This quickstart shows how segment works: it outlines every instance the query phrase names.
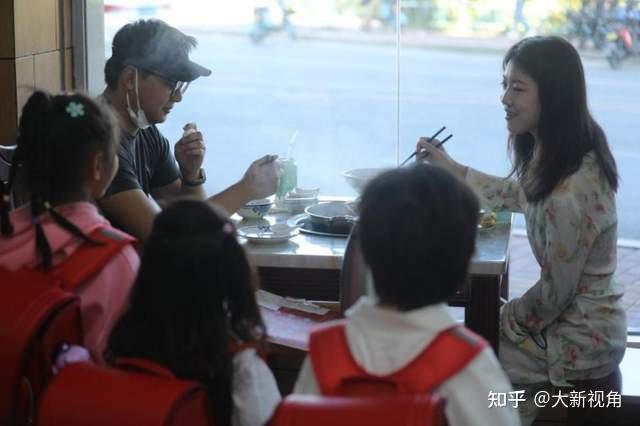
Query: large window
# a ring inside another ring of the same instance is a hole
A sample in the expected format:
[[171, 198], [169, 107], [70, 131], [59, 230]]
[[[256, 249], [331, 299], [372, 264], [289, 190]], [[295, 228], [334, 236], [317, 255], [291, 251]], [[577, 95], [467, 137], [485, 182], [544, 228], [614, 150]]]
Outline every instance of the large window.
[[[194, 121], [204, 133], [208, 147], [206, 165], [208, 173], [207, 190], [212, 194], [237, 180], [251, 161], [266, 153], [293, 156], [298, 164], [299, 187], [320, 189], [324, 195], [355, 195], [342, 176], [343, 171], [354, 168], [394, 166], [412, 152], [419, 136], [428, 136], [444, 124], [454, 137], [446, 146], [454, 157], [467, 164], [494, 174], [507, 174], [510, 165], [506, 150], [506, 133], [500, 101], [501, 61], [506, 49], [523, 35], [559, 33], [571, 38], [580, 49], [586, 72], [592, 113], [606, 131], [620, 171], [621, 185], [618, 196], [619, 237], [640, 242], [640, 175], [640, 146], [638, 142], [640, 115], [640, 64], [636, 53], [615, 63], [606, 60], [612, 51], [620, 53], [617, 32], [628, 23], [637, 22], [637, 6], [621, 0], [616, 10], [598, 9], [599, 2], [583, 2], [594, 5], [580, 8], [581, 1], [565, 0], [492, 1], [488, 0], [401, 0], [399, 5], [393, 0], [292, 0], [288, 1], [158, 0], [123, 1], [105, 0], [111, 7], [105, 15], [107, 48], [116, 29], [129, 20], [156, 15], [197, 38], [200, 44], [193, 57], [213, 70], [213, 76], [197, 80], [160, 130], [173, 142], [181, 136], [183, 123]], [[517, 4], [523, 4], [523, 14], [516, 13]]]
[[[319, 188], [323, 194], [354, 194], [340, 173], [351, 168], [392, 166], [411, 152], [416, 140], [445, 124], [454, 137], [446, 146], [457, 159], [484, 170], [502, 175], [510, 169], [505, 147], [506, 134], [500, 100], [501, 56], [520, 35], [553, 32], [573, 35], [583, 54], [593, 114], [606, 130], [623, 178], [618, 199], [621, 238], [640, 240], [640, 224], [635, 218], [640, 206], [640, 186], [636, 185], [640, 152], [637, 144], [640, 86], [638, 62], [631, 57], [614, 70], [606, 60], [608, 46], [599, 46], [601, 36], [577, 29], [581, 25], [589, 29], [596, 18], [611, 22], [615, 11], [580, 10], [573, 1], [525, 0], [522, 17], [515, 13], [516, 1], [493, 2], [486, 0], [404, 0], [398, 5], [392, 0], [282, 0], [263, 1], [157, 0], [123, 1], [107, 0], [105, 19], [107, 51], [114, 31], [126, 22], [141, 17], [157, 16], [197, 37], [200, 44], [193, 56], [214, 70], [212, 77], [197, 80], [161, 130], [173, 141], [180, 137], [182, 124], [194, 120], [205, 135], [209, 148], [206, 165], [210, 175], [207, 190], [218, 191], [239, 178], [250, 161], [266, 153], [293, 156], [298, 164], [300, 187]], [[614, 36], [615, 24], [608, 24], [609, 36]], [[624, 12], [625, 2], [620, 2], [619, 14]]]

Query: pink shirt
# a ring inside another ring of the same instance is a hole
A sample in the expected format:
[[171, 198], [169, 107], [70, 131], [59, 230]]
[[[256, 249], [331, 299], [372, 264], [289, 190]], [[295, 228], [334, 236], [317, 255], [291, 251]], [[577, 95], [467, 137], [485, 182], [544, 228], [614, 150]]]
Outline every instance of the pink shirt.
[[[139, 265], [139, 258], [137, 252], [131, 245], [127, 245], [107, 263], [105, 267], [89, 281], [79, 287], [77, 293], [80, 298], [85, 336], [85, 344], [95, 360], [102, 361], [102, 354], [109, 334], [114, 323], [119, 317], [126, 302]], [[0, 236], [0, 266], [13, 271], [17, 270], [24, 266], [32, 268], [38, 266], [40, 260], [35, 247], [35, 229], [31, 221], [30, 205], [26, 205], [11, 212], [10, 217], [15, 233], [9, 238]], [[87, 235], [99, 227], [103, 227], [115, 233], [124, 234], [111, 226], [94, 205], [88, 202], [76, 202], [54, 208]], [[45, 234], [50, 244], [54, 266], [70, 255], [84, 242], [56, 224], [49, 215], [45, 214], [40, 217]]]

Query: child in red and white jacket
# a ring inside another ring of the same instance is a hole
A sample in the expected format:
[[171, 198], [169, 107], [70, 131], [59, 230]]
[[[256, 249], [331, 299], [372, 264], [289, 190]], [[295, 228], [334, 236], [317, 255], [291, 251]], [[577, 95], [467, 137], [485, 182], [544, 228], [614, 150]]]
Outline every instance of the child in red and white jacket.
[[305, 360], [293, 393], [333, 396], [367, 394], [367, 386], [374, 395], [386, 391], [380, 387], [380, 378], [387, 383], [386, 392], [410, 394], [435, 392], [446, 399], [445, 413], [450, 425], [458, 426], [474, 424], [511, 425], [521, 424], [517, 412], [510, 403], [502, 407], [491, 406], [490, 393], [504, 394], [508, 401], [512, 388], [488, 343], [457, 323], [448, 312], [445, 302], [452, 297], [464, 282], [475, 243], [478, 209], [478, 201], [466, 185], [442, 169], [426, 165], [394, 170], [375, 178], [364, 191], [360, 206], [361, 212], [358, 230], [364, 259], [372, 272], [377, 299], [363, 297], [347, 312], [348, 320], [316, 331], [310, 337], [310, 356]]

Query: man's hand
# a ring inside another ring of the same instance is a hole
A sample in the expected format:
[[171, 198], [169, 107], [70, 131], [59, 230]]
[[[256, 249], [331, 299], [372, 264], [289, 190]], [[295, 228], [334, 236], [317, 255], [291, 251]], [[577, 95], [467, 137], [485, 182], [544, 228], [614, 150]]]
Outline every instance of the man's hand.
[[276, 191], [278, 184], [278, 175], [275, 160], [277, 155], [266, 155], [251, 164], [240, 181], [219, 193], [209, 198], [209, 200], [221, 207], [231, 214], [235, 212], [250, 200], [267, 197]]
[[272, 195], [276, 191], [278, 184], [278, 176], [276, 164], [277, 155], [266, 155], [252, 163], [245, 173], [242, 179], [242, 183], [247, 189], [250, 199], [257, 199], [266, 197]]
[[203, 162], [206, 149], [202, 134], [198, 131], [193, 123], [188, 123], [184, 128], [184, 133], [182, 138], [176, 143], [174, 153], [176, 159], [180, 168], [183, 178], [193, 182], [199, 180], [199, 171]]

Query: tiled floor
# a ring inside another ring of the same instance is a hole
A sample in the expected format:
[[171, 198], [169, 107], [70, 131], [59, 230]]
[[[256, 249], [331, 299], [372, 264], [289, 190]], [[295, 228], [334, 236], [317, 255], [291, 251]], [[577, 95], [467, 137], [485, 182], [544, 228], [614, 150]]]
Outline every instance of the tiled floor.
[[[615, 275], [616, 280], [625, 285], [625, 294], [623, 298], [623, 304], [627, 312], [627, 321], [630, 328], [640, 329], [640, 249], [618, 247], [618, 264]], [[510, 249], [510, 297], [516, 297], [524, 293], [531, 285], [535, 283], [539, 275], [539, 268], [532, 252], [526, 236], [516, 234], [511, 236]]]

